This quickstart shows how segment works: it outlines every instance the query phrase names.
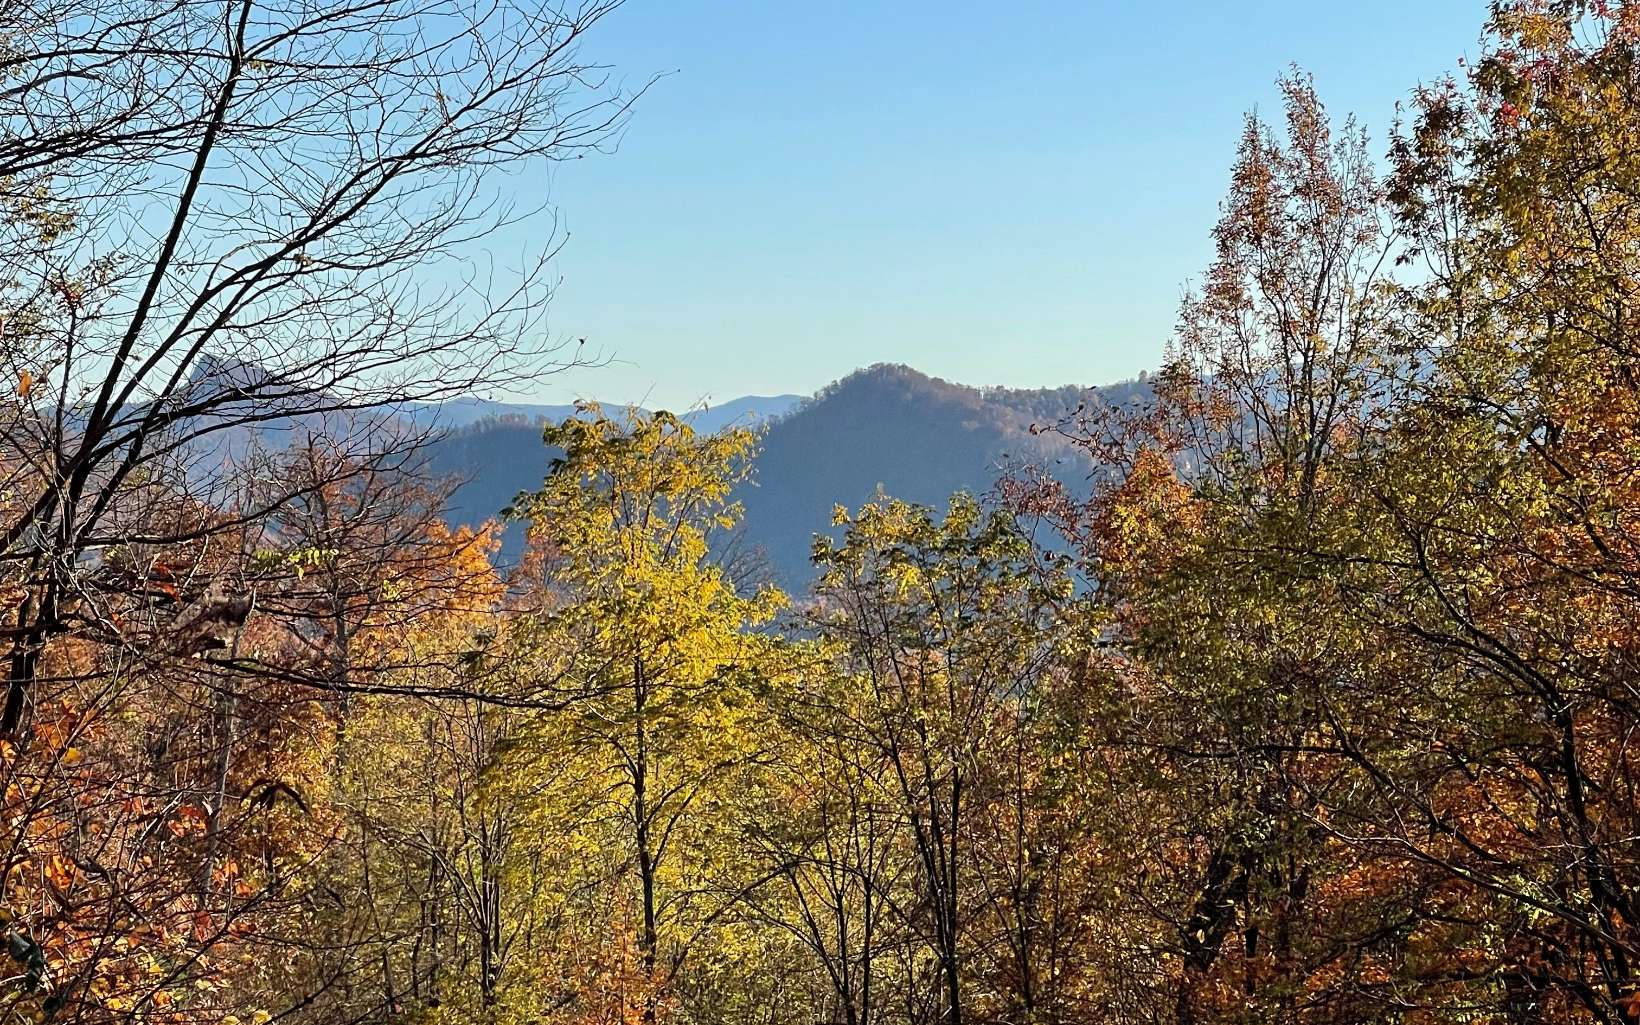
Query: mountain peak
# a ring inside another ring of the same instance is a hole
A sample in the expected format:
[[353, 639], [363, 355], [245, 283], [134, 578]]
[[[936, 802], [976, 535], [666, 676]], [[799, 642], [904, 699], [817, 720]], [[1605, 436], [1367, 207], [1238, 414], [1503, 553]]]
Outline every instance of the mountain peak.
[[[834, 502], [857, 507], [881, 491], [895, 497], [938, 507], [956, 490], [984, 495], [1009, 468], [1030, 463], [1050, 471], [1075, 493], [1086, 490], [1093, 467], [1085, 454], [1057, 434], [1032, 432], [1032, 425], [1060, 421], [1085, 402], [1124, 401], [1145, 385], [1133, 381], [1094, 391], [1075, 385], [1041, 389], [977, 388], [950, 382], [898, 363], [878, 363], [847, 375], [805, 400], [793, 395], [751, 396], [706, 406], [691, 417], [697, 430], [709, 431], [754, 419], [766, 427], [752, 482], [735, 496], [745, 505], [745, 543], [763, 551], [776, 580], [800, 589], [813, 573], [808, 559], [814, 533], [827, 531]], [[437, 467], [471, 479], [455, 496], [453, 517], [468, 523], [493, 515], [521, 489], [538, 487], [549, 457], [534, 421], [484, 420], [451, 434], [434, 449]]]
[[274, 380], [274, 375], [262, 364], [225, 355], [208, 353], [201, 356], [195, 361], [188, 378], [189, 385], [193, 387], [205, 386], [214, 389], [251, 389], [264, 386]]

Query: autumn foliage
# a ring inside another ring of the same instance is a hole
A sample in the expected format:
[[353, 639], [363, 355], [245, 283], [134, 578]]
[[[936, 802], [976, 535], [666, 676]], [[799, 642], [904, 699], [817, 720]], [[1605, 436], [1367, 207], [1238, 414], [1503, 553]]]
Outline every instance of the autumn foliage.
[[[369, 419], [386, 444], [351, 448], [312, 421], [230, 463], [232, 488], [208, 496], [139, 463], [72, 476], [40, 435], [48, 359], [99, 283], [59, 280], [6, 318], [18, 382], [3, 406], [0, 511], [12, 529], [0, 589], [8, 683], [0, 762], [0, 1023], [631, 1025], [812, 1022], [841, 1025], [1640, 1024], [1640, 8], [1630, 3], [1520, 0], [1492, 5], [1482, 59], [1414, 93], [1380, 154], [1355, 122], [1330, 119], [1308, 78], [1289, 75], [1279, 122], [1247, 119], [1202, 284], [1185, 298], [1167, 361], [1134, 401], [1049, 424], [1099, 468], [1086, 493], [1020, 468], [989, 495], [926, 509], [882, 494], [815, 537], [812, 588], [787, 596], [733, 543], [759, 440], [751, 430], [696, 433], [685, 416], [589, 406], [544, 430], [541, 483], [504, 511], [529, 534], [523, 560], [499, 566], [500, 523], [454, 530], [443, 519], [450, 484], [426, 476], [414, 442]], [[74, 203], [2, 176], [6, 237], [44, 251], [74, 230]]]

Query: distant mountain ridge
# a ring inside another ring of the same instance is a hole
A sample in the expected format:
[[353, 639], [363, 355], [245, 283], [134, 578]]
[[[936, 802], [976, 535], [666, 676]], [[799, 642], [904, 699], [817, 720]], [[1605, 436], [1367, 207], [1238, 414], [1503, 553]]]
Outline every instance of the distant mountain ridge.
[[778, 581], [799, 587], [813, 575], [809, 561], [814, 533], [828, 531], [831, 510], [837, 503], [854, 508], [879, 493], [939, 508], [957, 490], [983, 496], [1011, 466], [1034, 465], [1052, 474], [1075, 493], [1086, 493], [1094, 469], [1086, 454], [1055, 432], [1033, 432], [1032, 426], [1055, 424], [1087, 403], [1123, 402], [1138, 396], [1148, 386], [1136, 381], [1097, 389], [1076, 385], [1039, 389], [976, 388], [950, 383], [899, 364], [876, 364], [828, 386], [792, 414], [772, 423], [764, 438], [753, 487], [743, 490], [747, 539], [763, 548]]
[[[765, 431], [752, 482], [736, 495], [747, 511], [739, 544], [761, 549], [777, 582], [798, 589], [812, 577], [809, 559], [814, 533], [828, 530], [833, 505], [857, 506], [882, 493], [939, 507], [953, 491], [987, 492], [1010, 466], [1031, 464], [1049, 471], [1074, 492], [1086, 492], [1093, 469], [1085, 454], [1057, 434], [1032, 432], [1032, 425], [1055, 423], [1087, 403], [1120, 403], [1139, 398], [1149, 387], [1139, 380], [1095, 389], [1077, 385], [1039, 389], [974, 388], [947, 382], [902, 365], [878, 364], [853, 373], [804, 400], [794, 396], [752, 397], [715, 408], [716, 417], [693, 416], [697, 430], [714, 430], [730, 423], [761, 425]], [[519, 491], [539, 487], [550, 457], [541, 440], [540, 419], [555, 407], [527, 407], [532, 415], [513, 414], [470, 420], [429, 447], [432, 469], [464, 480], [453, 495], [449, 515], [453, 522], [475, 523], [497, 514]], [[512, 530], [503, 557], [516, 555], [521, 539]]]
[[[402, 411], [402, 415], [416, 423], [452, 429], [468, 428], [489, 419], [521, 419], [532, 422], [559, 421], [575, 413], [575, 404], [543, 404], [507, 402], [468, 396], [442, 402], [409, 404]], [[714, 432], [730, 425], [750, 426], [784, 415], [803, 401], [804, 397], [796, 394], [742, 396], [719, 404], [708, 403], [685, 414], [696, 430]], [[608, 409], [620, 408], [613, 404], [605, 404]]]
[[[759, 551], [773, 580], [799, 590], [813, 577], [809, 559], [814, 534], [829, 531], [833, 506], [857, 507], [880, 492], [938, 508], [956, 490], [983, 496], [1010, 467], [1028, 464], [1054, 474], [1072, 493], [1086, 493], [1094, 469], [1085, 453], [1055, 432], [1034, 431], [1033, 426], [1054, 424], [1086, 405], [1131, 403], [1150, 389], [1144, 379], [1095, 388], [1076, 385], [1038, 389], [978, 388], [954, 384], [897, 364], [878, 364], [852, 373], [807, 398], [790, 394], [742, 397], [682, 414], [700, 431], [711, 432], [732, 425], [758, 427], [763, 433], [752, 480], [734, 495], [745, 506], [745, 522], [734, 541], [737, 556]], [[402, 425], [424, 441], [417, 457], [424, 471], [456, 482], [445, 514], [450, 523], [475, 524], [497, 516], [521, 491], [539, 489], [553, 454], [542, 441], [542, 424], [576, 414], [574, 405], [506, 402], [467, 396], [438, 403], [406, 403], [354, 414], [321, 412], [329, 404], [324, 393], [271, 400], [255, 392], [268, 373], [254, 364], [220, 358], [203, 363], [187, 384], [191, 394], [221, 394], [227, 402], [201, 422], [278, 408], [281, 415], [254, 418], [202, 436], [185, 452], [189, 475], [200, 481], [231, 480], [236, 464], [253, 451], [279, 451], [308, 432], [324, 433], [362, 416], [389, 436]], [[510, 563], [522, 552], [522, 530], [514, 524], [505, 533], [501, 559]]]

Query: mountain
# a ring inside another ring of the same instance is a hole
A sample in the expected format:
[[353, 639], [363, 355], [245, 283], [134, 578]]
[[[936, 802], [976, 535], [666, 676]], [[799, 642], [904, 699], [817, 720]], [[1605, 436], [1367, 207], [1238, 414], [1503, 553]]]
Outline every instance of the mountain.
[[[520, 419], [528, 422], [557, 421], [574, 414], [576, 407], [572, 404], [546, 404], [512, 403], [466, 396], [439, 403], [414, 403], [403, 408], [399, 414], [418, 424], [453, 429], [468, 428], [487, 420], [500, 419]], [[688, 413], [686, 417], [697, 430], [711, 432], [733, 425], [754, 425], [785, 414], [803, 401], [802, 395], [786, 394], [769, 396], [743, 396], [718, 405], [709, 404]]]
[[[930, 377], [905, 366], [881, 364], [853, 373], [804, 401], [793, 396], [749, 397], [694, 416], [696, 429], [714, 430], [729, 423], [765, 423], [766, 430], [752, 483], [735, 496], [745, 505], [746, 518], [740, 543], [762, 549], [775, 578], [787, 587], [801, 588], [812, 576], [809, 560], [813, 534], [828, 529], [833, 505], [857, 506], [881, 492], [938, 507], [957, 489], [983, 495], [1009, 466], [1030, 463], [1047, 469], [1075, 491], [1085, 490], [1092, 468], [1085, 455], [1054, 433], [1032, 433], [1032, 425], [1054, 423], [1086, 402], [1122, 402], [1139, 396], [1147, 386], [1135, 381], [1095, 390], [1077, 386], [1035, 390], [966, 387]], [[453, 495], [450, 516], [455, 522], [474, 523], [496, 514], [521, 490], [538, 488], [551, 455], [541, 443], [539, 418], [527, 414], [478, 420], [451, 432], [429, 450], [433, 470], [464, 480]], [[521, 539], [510, 530], [503, 557], [516, 555]]]
[[[451, 496], [448, 515], [452, 522], [473, 525], [498, 514], [522, 490], [539, 488], [552, 454], [542, 443], [542, 422], [574, 415], [576, 407], [510, 404], [478, 399], [464, 399], [438, 406], [421, 406], [411, 416], [421, 422], [450, 428], [426, 449], [429, 471], [461, 482]], [[712, 432], [731, 426], [762, 426], [788, 413], [804, 399], [798, 395], [744, 396], [716, 406], [705, 406], [684, 416], [697, 431]], [[523, 540], [517, 528], [509, 530], [501, 556], [505, 559], [515, 557]], [[475, 410], [483, 415], [467, 419]]]
[[710, 405], [687, 414], [686, 418], [697, 431], [712, 433], [729, 426], [755, 427], [777, 420], [798, 407], [804, 400], [803, 396], [791, 394], [768, 396], [746, 396], [728, 401], [720, 405]]
[[[1054, 432], [1033, 432], [1033, 426], [1056, 423], [1086, 404], [1130, 402], [1149, 390], [1142, 380], [1093, 389], [1078, 386], [1038, 389], [974, 388], [943, 381], [902, 365], [880, 364], [850, 374], [807, 399], [795, 395], [747, 396], [685, 414], [696, 429], [708, 433], [732, 425], [760, 427], [764, 432], [752, 479], [735, 497], [745, 505], [745, 522], [734, 541], [737, 555], [759, 551], [775, 581], [797, 591], [813, 577], [809, 559], [814, 533], [828, 531], [834, 505], [857, 507], [879, 493], [937, 507], [958, 489], [982, 496], [1009, 467], [1029, 464], [1052, 473], [1074, 492], [1085, 493], [1093, 469], [1085, 454]], [[188, 396], [221, 395], [227, 402], [201, 421], [233, 420], [188, 446], [189, 473], [203, 485], [222, 477], [254, 449], [280, 450], [304, 430], [322, 432], [363, 416], [389, 434], [408, 423], [431, 438], [420, 451], [429, 472], [456, 482], [446, 515], [454, 523], [475, 524], [498, 515], [521, 491], [539, 488], [553, 453], [541, 442], [542, 423], [575, 414], [572, 405], [526, 404], [467, 397], [436, 404], [409, 404], [362, 414], [319, 414], [326, 396], [303, 394], [277, 400], [282, 416], [239, 424], [237, 418], [267, 412], [270, 374], [256, 365], [228, 358], [203, 361], [186, 386]], [[515, 524], [506, 531], [501, 557], [510, 563], [522, 551], [522, 532]]]
[[558, 421], [574, 413], [575, 407], [569, 404], [543, 404], [511, 403], [469, 396], [464, 396], [437, 403], [411, 403], [400, 411], [401, 415], [418, 424], [455, 430], [470, 427], [485, 420], [503, 418], [517, 418], [533, 422], [544, 420]]
[[812, 575], [809, 559], [814, 533], [827, 530], [834, 504], [857, 507], [880, 492], [939, 508], [955, 490], [984, 495], [1010, 466], [1033, 465], [1049, 471], [1075, 492], [1086, 492], [1093, 466], [1084, 453], [1055, 432], [1033, 433], [1032, 426], [1056, 423], [1086, 402], [1124, 401], [1145, 387], [1136, 382], [1099, 389], [1072, 386], [1035, 390], [966, 387], [930, 377], [905, 366], [882, 364], [857, 372], [829, 386], [790, 415], [772, 423], [764, 439], [753, 484], [740, 495], [746, 511], [745, 539], [763, 549], [777, 580], [789, 587], [802, 586]]

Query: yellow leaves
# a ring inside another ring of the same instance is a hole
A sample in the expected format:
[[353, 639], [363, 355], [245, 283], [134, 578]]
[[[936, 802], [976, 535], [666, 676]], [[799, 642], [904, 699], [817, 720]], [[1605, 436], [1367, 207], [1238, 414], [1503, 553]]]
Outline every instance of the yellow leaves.
[[33, 376], [28, 370], [22, 370], [18, 376], [17, 393], [19, 397], [24, 398], [28, 397], [33, 386], [34, 380]]
[[1520, 45], [1531, 50], [1544, 51], [1563, 45], [1570, 40], [1571, 27], [1562, 19], [1540, 10], [1517, 9], [1502, 16], [1502, 28], [1516, 39]]
[[910, 597], [923, 580], [923, 574], [917, 566], [908, 562], [899, 562], [890, 565], [885, 574], [896, 597], [903, 600]]
[[1203, 527], [1204, 509], [1164, 455], [1148, 447], [1139, 453], [1128, 476], [1107, 501], [1104, 513], [1094, 525], [1101, 557], [1113, 568], [1127, 562], [1150, 564], [1131, 567], [1137, 571], [1162, 569], [1192, 541], [1192, 536]]
[[73, 863], [61, 855], [53, 854], [47, 859], [43, 868], [43, 874], [48, 883], [60, 890], [67, 890], [75, 880], [76, 869]]
[[664, 637], [669, 657], [692, 661], [690, 649], [700, 638], [765, 622], [782, 603], [770, 592], [749, 600], [738, 597], [708, 561], [707, 532], [730, 528], [740, 519], [740, 506], [727, 500], [734, 486], [744, 479], [756, 437], [751, 432], [729, 430], [702, 437], [674, 415], [627, 410], [622, 419], [607, 419], [595, 405], [582, 405], [581, 415], [545, 429], [544, 440], [565, 450], [542, 490], [518, 503], [537, 527], [531, 536], [551, 538], [550, 570], [560, 598], [568, 597], [576, 607], [577, 629], [587, 629], [600, 647], [637, 643], [644, 637]]

